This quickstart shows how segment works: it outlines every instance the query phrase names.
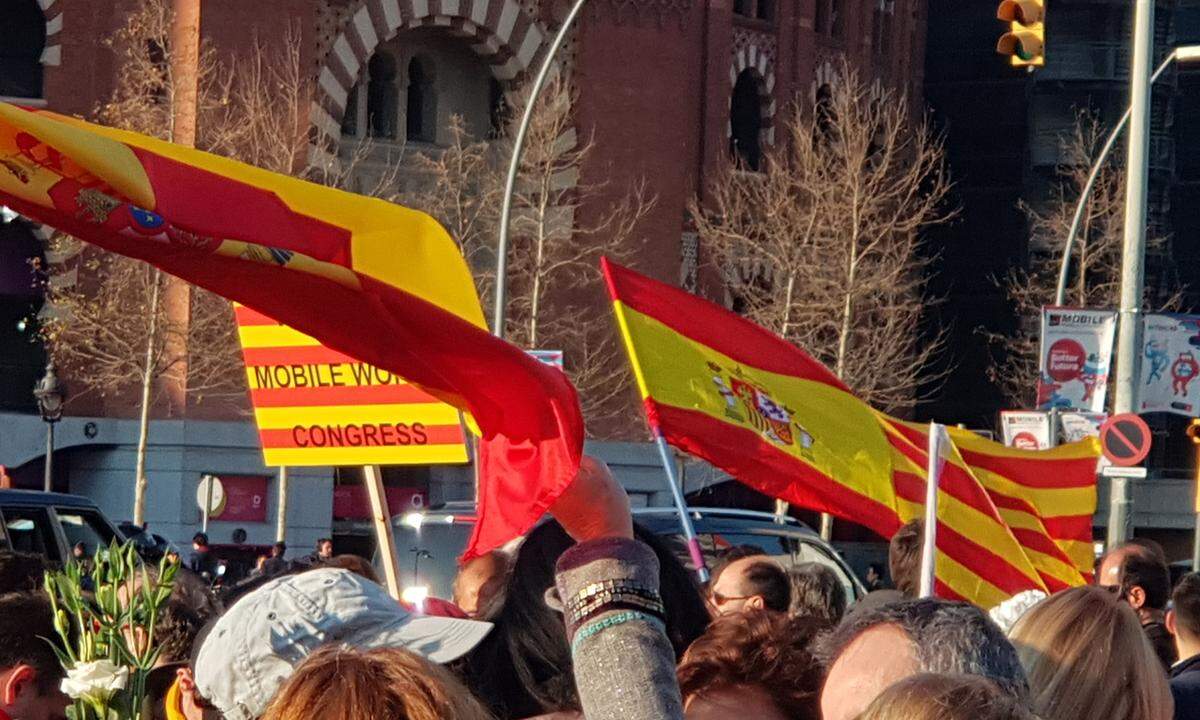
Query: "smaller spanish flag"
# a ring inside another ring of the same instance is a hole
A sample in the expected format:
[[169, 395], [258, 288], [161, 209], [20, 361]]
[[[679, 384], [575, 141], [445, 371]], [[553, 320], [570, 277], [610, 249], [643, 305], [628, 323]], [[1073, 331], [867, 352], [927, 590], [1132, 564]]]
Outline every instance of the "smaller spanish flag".
[[[764, 494], [862, 524], [888, 538], [905, 522], [922, 516], [927, 468], [928, 429], [882, 415], [854, 396], [838, 378], [803, 351], [761, 327], [703, 299], [638, 274], [605, 260], [602, 267], [651, 426], [673, 445], [706, 460]], [[1010, 450], [968, 433], [950, 429], [952, 443], [939, 486], [937, 589], [939, 596], [966, 599], [988, 608], [1025, 589], [1051, 590], [1085, 583], [1079, 544], [1096, 506], [1094, 469], [1099, 450], [1090, 442], [1038, 453]]]

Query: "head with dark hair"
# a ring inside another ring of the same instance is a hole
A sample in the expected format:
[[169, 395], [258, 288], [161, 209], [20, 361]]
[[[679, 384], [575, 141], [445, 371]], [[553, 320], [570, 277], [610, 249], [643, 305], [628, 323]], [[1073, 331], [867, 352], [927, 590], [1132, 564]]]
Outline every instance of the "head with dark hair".
[[916, 598], [919, 593], [921, 556], [924, 532], [923, 520], [917, 519], [904, 524], [893, 536], [889, 544], [889, 571], [894, 587], [908, 598]]
[[720, 552], [710, 572], [710, 586], [716, 582], [724, 571], [732, 564], [739, 560], [750, 557], [767, 557], [766, 550], [756, 545], [745, 544], [730, 547]]
[[207, 547], [209, 544], [209, 540], [207, 534], [203, 532], [198, 532], [193, 535], [192, 542], [193, 546], [198, 548], [203, 547]]
[[287, 548], [286, 543], [281, 541], [273, 543], [271, 550], [271, 557], [281, 558], [285, 555]]
[[1178, 656], [1182, 660], [1200, 653], [1200, 573], [1193, 572], [1183, 576], [1172, 593], [1172, 610], [1167, 613], [1167, 625], [1174, 636], [1179, 650]]
[[709, 588], [709, 603], [714, 615], [718, 615], [767, 609], [787, 613], [791, 598], [791, 589], [788, 575], [779, 564], [767, 556], [754, 554], [731, 561], [713, 581]]
[[836, 573], [826, 565], [816, 562], [807, 562], [794, 566], [789, 572], [791, 587], [791, 601], [788, 613], [794, 617], [812, 617], [831, 625], [837, 624], [845, 613], [847, 602], [845, 589]]
[[[186, 662], [191, 655], [193, 642], [202, 627], [222, 613], [222, 606], [207, 583], [200, 576], [182, 567], [177, 572], [170, 597], [159, 614], [155, 629], [155, 638], [162, 649], [158, 664]], [[156, 574], [156, 568], [148, 567], [147, 571], [153, 578]]]
[[42, 588], [44, 575], [47, 569], [47, 563], [42, 556], [30, 553], [16, 551], [0, 550], [0, 594], [12, 592], [29, 592]]
[[[506, 582], [503, 604], [491, 619], [496, 627], [466, 659], [463, 673], [468, 684], [499, 718], [523, 718], [544, 713], [580, 709], [572, 672], [571, 652], [561, 616], [545, 603], [545, 591], [554, 586], [557, 559], [574, 544], [557, 522], [546, 521], [531, 531], [518, 550]], [[678, 657], [703, 631], [709, 619], [703, 598], [691, 574], [656, 536], [635, 524], [635, 537], [652, 548], [660, 563], [660, 591], [665, 609], [667, 633]]]
[[58, 637], [54, 625], [51, 605], [42, 592], [14, 592], [0, 595], [0, 715], [16, 718], [48, 718], [62, 717], [68, 701], [58, 688], [64, 672], [50, 644]]
[[1135, 610], [1164, 611], [1170, 596], [1170, 574], [1160, 545], [1144, 539], [1138, 539], [1117, 546], [1110, 550], [1101, 561], [1097, 584], [1103, 587], [1119, 588], [1123, 596]]
[[821, 665], [812, 654], [811, 643], [824, 624], [812, 618], [791, 618], [779, 613], [767, 611], [723, 616], [715, 620], [706, 633], [694, 642], [685, 654], [677, 672], [685, 711], [689, 720], [743, 716], [766, 720], [815, 720], [819, 717], [817, 700], [822, 676]]
[[905, 679], [891, 686], [876, 698], [857, 720], [1037, 720], [1032, 712], [1026, 708], [1022, 701], [1003, 692], [991, 681], [981, 677], [969, 675], [921, 673]]
[[333, 540], [327, 537], [322, 537], [317, 540], [315, 546], [315, 551], [317, 556], [323, 559], [328, 559], [333, 557]]
[[823, 642], [822, 651], [829, 669], [821, 700], [824, 720], [849, 720], [865, 709], [883, 689], [903, 678], [922, 672], [978, 675], [992, 680], [1006, 693], [1019, 698], [1027, 696], [1028, 685], [1014, 648], [983, 611], [971, 604], [934, 599], [919, 599], [866, 609], [849, 614]]
[[1195, 641], [1200, 642], [1200, 573], [1193, 572], [1184, 575], [1176, 586], [1172, 594], [1173, 616], [1173, 624], [1181, 631]]

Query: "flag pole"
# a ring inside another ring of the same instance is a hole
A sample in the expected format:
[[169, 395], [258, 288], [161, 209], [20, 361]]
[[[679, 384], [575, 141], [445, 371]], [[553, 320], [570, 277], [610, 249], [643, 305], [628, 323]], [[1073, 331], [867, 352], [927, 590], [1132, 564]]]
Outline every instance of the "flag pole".
[[677, 476], [674, 461], [668, 446], [660, 431], [656, 428], [652, 428], [656, 445], [666, 473], [667, 479], [678, 514], [685, 538], [690, 556], [696, 568], [697, 575], [701, 583], [706, 583], [710, 577], [706, 566], [701, 547], [689, 514], [681, 485]]
[[364, 465], [363, 476], [370, 502], [372, 518], [377, 540], [378, 553], [382, 560], [387, 588], [391, 596], [398, 602], [401, 598], [398, 561], [393, 530], [390, 520], [381, 470], [378, 465]]
[[937, 522], [938, 512], [938, 489], [942, 467], [942, 445], [944, 434], [942, 426], [931, 422], [929, 428], [927, 475], [924, 523], [924, 535], [922, 544], [920, 586], [920, 598], [935, 597], [936, 555]]

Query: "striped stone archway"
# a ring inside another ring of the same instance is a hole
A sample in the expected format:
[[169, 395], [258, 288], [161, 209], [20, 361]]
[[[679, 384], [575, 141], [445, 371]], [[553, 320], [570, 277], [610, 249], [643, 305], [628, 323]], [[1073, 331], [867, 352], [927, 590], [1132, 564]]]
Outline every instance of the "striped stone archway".
[[[755, 73], [760, 97], [762, 125], [760, 139], [763, 148], [774, 144], [775, 136], [774, 120], [777, 107], [773, 92], [776, 80], [773, 59], [769, 53], [755, 44], [750, 44], [734, 51], [730, 71], [730, 99], [732, 108], [733, 91], [738, 79], [744, 71], [751, 70]], [[732, 123], [727, 124], [727, 137], [732, 137]]]
[[472, 49], [489, 63], [496, 79], [510, 84], [526, 72], [546, 43], [547, 33], [537, 20], [526, 11], [518, 0], [359, 0], [355, 9], [348, 15], [319, 72], [310, 117], [314, 133], [309, 158], [312, 165], [327, 167], [335, 165], [335, 154], [341, 135], [341, 124], [349, 94], [376, 48], [402, 30], [420, 27], [441, 27], [472, 42]]
[[45, 46], [41, 58], [42, 66], [59, 66], [61, 62], [62, 48], [60, 35], [62, 30], [65, 0], [38, 0], [46, 21], [46, 37]]

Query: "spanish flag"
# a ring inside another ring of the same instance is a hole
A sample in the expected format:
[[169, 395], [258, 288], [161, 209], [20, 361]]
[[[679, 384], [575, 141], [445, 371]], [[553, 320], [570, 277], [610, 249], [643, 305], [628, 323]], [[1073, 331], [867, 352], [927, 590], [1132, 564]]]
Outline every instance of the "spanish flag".
[[382, 201], [339, 191], [172, 144], [50, 113], [0, 103], [0, 201], [26, 216], [111, 251], [144, 260], [176, 276], [227, 297], [314, 338], [332, 350], [401, 376], [438, 399], [471, 414], [482, 432], [478, 517], [468, 554], [487, 552], [529, 529], [575, 477], [582, 449], [583, 423], [575, 391], [562, 372], [535, 361], [518, 348], [489, 335], [467, 265], [447, 233], [429, 216]]
[[[855, 397], [837, 377], [807, 354], [769, 331], [707, 301], [604, 260], [603, 270], [651, 427], [673, 445], [706, 460], [764, 494], [862, 524], [888, 538], [905, 522], [923, 515], [929, 429], [885, 416]], [[1008, 449], [965, 431], [950, 429], [952, 443], [939, 486], [937, 589], [939, 596], [966, 599], [988, 608], [1025, 589], [1053, 590], [1084, 583], [1091, 566], [1082, 553], [1085, 544], [1090, 554], [1090, 521], [1096, 502], [1094, 473], [1098, 451], [1093, 442], [1037, 453]]]

